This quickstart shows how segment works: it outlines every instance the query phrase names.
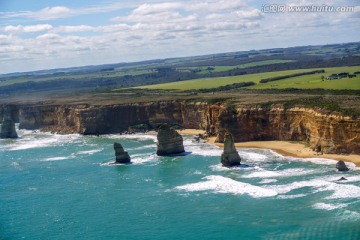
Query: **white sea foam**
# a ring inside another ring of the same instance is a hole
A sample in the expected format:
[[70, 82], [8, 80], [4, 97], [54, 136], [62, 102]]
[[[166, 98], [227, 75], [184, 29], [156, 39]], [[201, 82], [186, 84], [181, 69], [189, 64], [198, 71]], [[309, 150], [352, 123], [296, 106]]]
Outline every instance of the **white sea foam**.
[[19, 170], [24, 170], [23, 166], [21, 165], [17, 162], [12, 162], [10, 165], [16, 169]]
[[[131, 155], [131, 160], [130, 164], [137, 165], [138, 165], [146, 163], [151, 162], [157, 163], [158, 157], [154, 154], [133, 154], [135, 155]], [[110, 166], [125, 165], [129, 165], [127, 164], [114, 164], [115, 160], [115, 159], [108, 162], [102, 163], [101, 162], [100, 166]]]
[[78, 154], [82, 155], [86, 155], [87, 154], [91, 155], [98, 152], [100, 152], [104, 149], [94, 149], [96, 150], [81, 151], [78, 152]]
[[35, 148], [40, 148], [58, 145], [76, 141], [81, 136], [78, 134], [61, 135], [55, 134], [46, 133], [43, 133], [39, 134], [31, 134], [26, 136], [22, 138], [17, 139], [14, 144], [8, 145], [8, 150], [14, 151], [19, 150], [25, 150]]
[[[356, 182], [360, 182], [360, 175], [356, 176], [348, 176], [347, 173], [343, 173], [343, 174], [334, 175], [326, 176], [319, 178], [320, 179], [326, 181], [334, 182], [345, 183]], [[346, 180], [340, 181], [338, 180], [342, 177], [346, 178]]]
[[305, 162], [309, 162], [319, 165], [334, 165], [338, 162], [337, 161], [332, 159], [318, 158], [299, 158], [296, 160]]
[[17, 142], [16, 145], [12, 146], [9, 150], [15, 151], [16, 150], [24, 150], [34, 148], [40, 148], [44, 147], [49, 146], [57, 142], [57, 139], [55, 138], [48, 138], [44, 139], [24, 139]]
[[325, 210], [331, 210], [347, 207], [347, 204], [333, 204], [321, 203], [317, 203], [313, 205], [313, 208]]
[[[335, 166], [338, 161], [338, 160], [329, 159], [325, 158], [302, 158], [290, 157], [286, 157], [292, 161], [304, 162], [311, 163], [318, 165], [324, 165]], [[346, 166], [347, 165], [349, 169], [354, 170], [359, 170], [360, 168], [356, 167], [356, 166], [354, 163], [350, 162], [346, 162]]]
[[297, 194], [293, 195], [280, 195], [279, 194], [278, 199], [291, 199], [303, 197], [308, 196], [305, 194]]
[[208, 156], [218, 156], [220, 157], [222, 153], [222, 149], [219, 148], [219, 147], [211, 145], [207, 143], [195, 143], [191, 141], [184, 141], [184, 147], [186, 151], [191, 152], [192, 152], [193, 155]]
[[34, 131], [33, 130], [29, 130], [21, 129], [22, 130], [16, 129], [16, 131], [19, 137], [22, 138], [20, 137], [25, 137], [27, 135], [34, 134]]
[[236, 181], [232, 179], [221, 176], [212, 175], [202, 178], [206, 180], [198, 183], [194, 183], [176, 187], [175, 189], [179, 190], [183, 190], [191, 192], [202, 191], [213, 191], [217, 193], [225, 193], [236, 194], [241, 195], [246, 194], [254, 198], [271, 197], [277, 195], [277, 192], [273, 190], [260, 187], [256, 186], [246, 183]]
[[273, 183], [279, 181], [276, 179], [264, 179], [259, 182], [260, 184], [264, 184]]
[[67, 160], [73, 157], [50, 157], [52, 158], [47, 158], [43, 160], [40, 161], [56, 161]]
[[286, 177], [299, 176], [314, 173], [314, 170], [308, 170], [301, 168], [294, 168], [278, 171], [270, 171], [259, 168], [259, 170], [243, 176], [245, 178], [265, 178], [282, 177]]
[[360, 198], [360, 187], [354, 185], [337, 183], [326, 181], [319, 179], [315, 179], [308, 181], [301, 181], [283, 185], [274, 185], [262, 186], [265, 188], [275, 191], [280, 194], [285, 194], [293, 190], [307, 187], [311, 187], [315, 193], [318, 192], [330, 191], [332, 194], [324, 199], [331, 199], [354, 198]]
[[157, 138], [156, 134], [144, 133], [137, 133], [135, 134], [126, 134], [118, 135], [120, 134], [114, 135], [116, 134], [105, 135], [103, 136], [108, 137], [114, 139], [134, 139], [139, 141], [143, 141], [152, 140], [155, 142], [157, 142]]
[[249, 152], [239, 151], [239, 154], [242, 159], [253, 162], [262, 162], [268, 159], [268, 155], [267, 157], [266, 155], [252, 152]]
[[247, 171], [245, 170], [251, 171], [259, 168], [256, 166], [252, 167], [252, 166], [243, 165], [230, 167], [225, 167], [221, 164], [218, 164], [210, 166], [210, 169], [213, 171], [243, 171]]
[[133, 151], [147, 149], [156, 147], [156, 145], [154, 144], [150, 144], [152, 145], [144, 145], [140, 147], [132, 148], [127, 148], [126, 151]]
[[139, 156], [135, 155], [131, 156], [131, 162], [134, 164], [143, 164], [148, 162], [157, 161], [158, 159], [156, 155], [154, 154], [147, 154], [145, 155], [143, 154]]
[[338, 218], [339, 216], [342, 220], [359, 221], [360, 219], [360, 213], [355, 211], [346, 210], [344, 211], [343, 212], [338, 214]]

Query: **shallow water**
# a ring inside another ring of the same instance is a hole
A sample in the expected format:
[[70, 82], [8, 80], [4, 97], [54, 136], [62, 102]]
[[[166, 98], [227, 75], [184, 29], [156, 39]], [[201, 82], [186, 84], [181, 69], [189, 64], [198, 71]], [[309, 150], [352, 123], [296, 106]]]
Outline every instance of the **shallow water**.
[[[312, 159], [301, 159], [282, 156], [270, 150], [252, 149], [238, 149], [242, 161], [251, 167], [224, 168], [219, 164], [221, 151], [218, 147], [203, 143], [195, 143], [190, 136], [184, 138], [185, 149], [193, 154], [180, 157], [158, 157], [154, 154], [156, 150], [156, 136], [140, 134], [126, 136], [108, 135], [98, 137], [75, 135], [56, 135], [48, 133], [36, 133], [20, 130], [18, 140], [0, 140], [0, 239], [360, 239], [360, 179], [359, 170], [353, 164], [348, 164], [351, 169], [349, 173], [339, 173], [333, 169], [336, 161], [316, 158]], [[132, 157], [133, 164], [116, 166], [107, 164], [115, 159], [112, 142], [120, 142]], [[336, 181], [343, 176], [347, 181]]]

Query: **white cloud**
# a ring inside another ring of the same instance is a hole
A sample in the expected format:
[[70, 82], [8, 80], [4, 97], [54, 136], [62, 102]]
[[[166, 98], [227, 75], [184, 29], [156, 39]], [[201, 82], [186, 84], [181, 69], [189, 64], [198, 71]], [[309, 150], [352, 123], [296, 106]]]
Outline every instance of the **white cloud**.
[[46, 7], [37, 11], [32, 11], [12, 12], [1, 12], [0, 14], [0, 18], [10, 19], [13, 18], [24, 18], [38, 20], [50, 20], [68, 17], [69, 16], [75, 13], [73, 10], [64, 6], [57, 6], [53, 7]]
[[11, 25], [3, 27], [3, 31], [5, 32], [16, 33], [33, 33], [45, 31], [51, 30], [53, 28], [52, 25], [48, 24], [40, 24], [36, 25], [30, 25], [26, 26], [20, 25], [15, 26]]
[[89, 31], [93, 31], [97, 28], [87, 25], [79, 25], [77, 26], [60, 26], [55, 29], [55, 32], [62, 32], [69, 33], [82, 32]]
[[20, 52], [24, 51], [24, 47], [19, 45], [14, 45], [10, 46], [0, 46], [0, 53], [7, 53], [7, 54], [16, 52]]
[[[15, 69], [14, 66], [30, 67], [34, 65], [44, 68], [128, 61], [167, 57], [185, 56], [211, 53], [275, 47], [282, 47], [298, 45], [355, 41], [359, 39], [359, 34], [355, 29], [358, 23], [356, 16], [359, 12], [359, 7], [353, 13], [324, 13], [320, 14], [312, 13], [301, 13], [267, 14], [250, 5], [244, 0], [208, 0], [166, 1], [161, 3], [157, 0], [150, 0], [145, 4], [140, 0], [111, 3], [100, 7], [92, 6], [79, 9], [70, 9], [66, 7], [60, 7], [44, 8], [36, 12], [21, 12], [12, 14], [19, 14], [26, 18], [43, 19], [44, 24], [22, 25], [13, 24], [8, 26], [0, 27], [0, 60], [2, 64], [2, 69], [14, 69], [13, 71], [21, 71], [25, 69]], [[112, 19], [113, 23], [96, 26], [84, 21], [78, 25], [67, 25], [59, 19], [60, 25], [50, 24], [51, 20], [77, 15], [92, 14], [96, 25], [97, 13], [111, 12], [128, 7], [127, 11], [118, 11], [118, 16]], [[25, 59], [33, 59], [27, 64], [19, 64]], [[18, 64], [4, 60], [13, 58]]]
[[61, 36], [57, 34], [51, 33], [47, 33], [42, 35], [41, 35], [37, 37], [36, 38], [36, 39], [41, 40], [50, 40], [61, 39]]
[[[61, 19], [74, 16], [88, 15], [118, 11], [118, 10], [137, 7], [139, 1], [141, 2], [143, 0], [123, 0], [121, 1], [116, 1], [111, 3], [94, 5], [81, 8], [69, 8], [65, 6], [60, 6], [46, 7], [41, 9], [37, 11], [30, 11], [8, 12], [0, 12], [0, 19], [30, 19], [38, 21], [50, 20]], [[149, 0], [150, 2], [153, 0]]]
[[42, 9], [34, 14], [33, 15], [32, 17], [35, 18], [39, 19], [44, 20], [54, 19], [64, 17], [70, 15], [72, 12], [72, 10], [66, 7], [62, 6], [57, 6], [53, 7], [47, 7]]
[[133, 11], [133, 14], [136, 15], [145, 15], [156, 14], [166, 12], [173, 11], [177, 9], [185, 7], [184, 6], [184, 4], [177, 2], [165, 2], [167, 3], [162, 3], [150, 4], [146, 3], [141, 5]]
[[249, 19], [256, 20], [261, 19], [264, 15], [260, 10], [256, 9], [251, 9], [249, 10], [242, 10], [236, 11], [237, 16], [242, 19]]

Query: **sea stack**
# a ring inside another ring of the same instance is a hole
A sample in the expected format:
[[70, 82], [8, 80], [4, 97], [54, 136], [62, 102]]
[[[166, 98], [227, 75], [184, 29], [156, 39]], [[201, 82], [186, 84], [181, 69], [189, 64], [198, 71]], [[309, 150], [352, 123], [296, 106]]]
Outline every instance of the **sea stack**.
[[0, 138], [17, 138], [18, 136], [15, 129], [15, 124], [13, 120], [12, 120], [10, 116], [5, 116], [3, 119], [1, 127], [0, 136]]
[[338, 170], [339, 171], [349, 171], [349, 169], [344, 162], [344, 161], [341, 160], [336, 163], [336, 167]]
[[115, 154], [116, 159], [115, 164], [119, 163], [121, 164], [130, 163], [131, 160], [129, 155], [128, 152], [125, 152], [121, 144], [116, 142], [114, 142], [114, 146]]
[[221, 162], [223, 166], [228, 167], [236, 166], [240, 165], [241, 159], [235, 147], [233, 138], [231, 134], [229, 133], [225, 133], [224, 140], [224, 151], [221, 156]]
[[157, 150], [156, 154], [159, 156], [164, 156], [183, 153], [185, 152], [183, 144], [183, 139], [181, 135], [167, 124], [164, 124], [159, 127], [157, 137], [158, 142], [157, 146]]

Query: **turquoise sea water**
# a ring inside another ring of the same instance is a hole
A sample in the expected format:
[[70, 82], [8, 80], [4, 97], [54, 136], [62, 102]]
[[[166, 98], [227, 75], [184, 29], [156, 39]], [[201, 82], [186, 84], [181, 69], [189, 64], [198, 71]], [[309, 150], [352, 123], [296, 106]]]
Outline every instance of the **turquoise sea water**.
[[[269, 150], [251, 149], [239, 149], [239, 153], [245, 163], [253, 167], [228, 169], [220, 166], [221, 149], [208, 144], [193, 142], [191, 136], [185, 136], [185, 150], [193, 153], [182, 157], [158, 157], [154, 154], [156, 149], [156, 136], [141, 134], [125, 136], [109, 135], [98, 137], [75, 135], [56, 135], [48, 133], [36, 133], [20, 130], [18, 140], [0, 140], [0, 240], [20, 239], [204, 239], [360, 239], [360, 171], [350, 163], [351, 172], [339, 173], [334, 170], [335, 161], [316, 158], [312, 159], [301, 159], [284, 157]], [[113, 141], [120, 142], [131, 155], [133, 164], [129, 165], [110, 166], [108, 163], [114, 160]], [[343, 176], [347, 177], [347, 181], [335, 181]]]

